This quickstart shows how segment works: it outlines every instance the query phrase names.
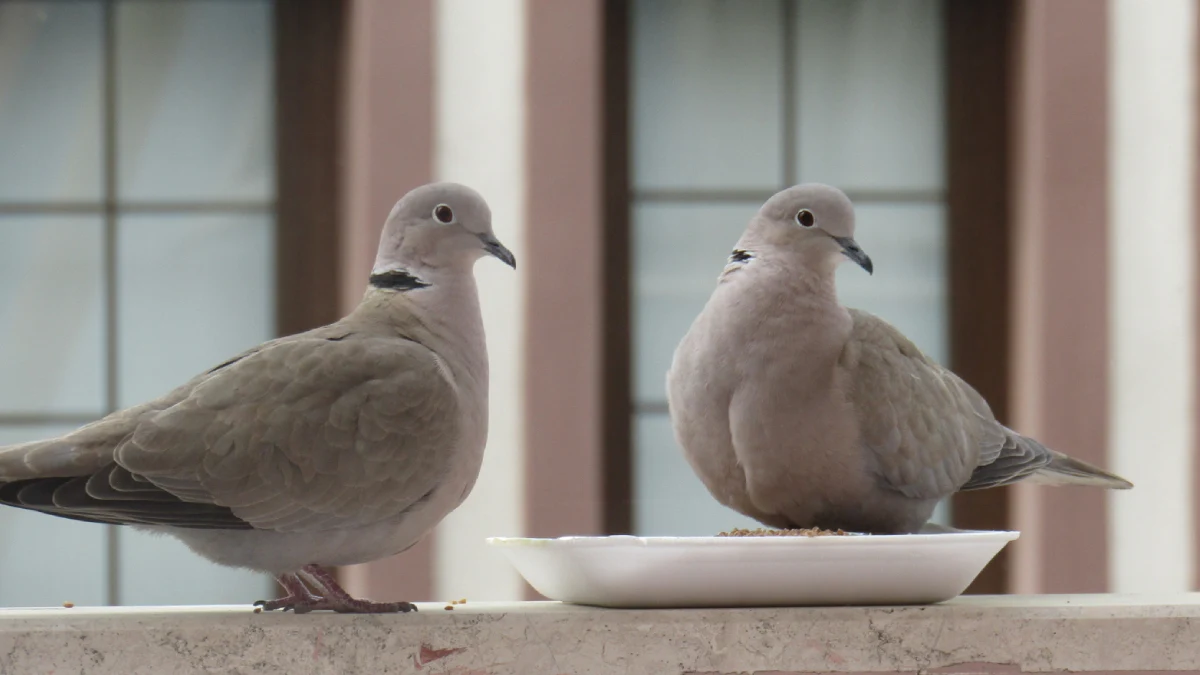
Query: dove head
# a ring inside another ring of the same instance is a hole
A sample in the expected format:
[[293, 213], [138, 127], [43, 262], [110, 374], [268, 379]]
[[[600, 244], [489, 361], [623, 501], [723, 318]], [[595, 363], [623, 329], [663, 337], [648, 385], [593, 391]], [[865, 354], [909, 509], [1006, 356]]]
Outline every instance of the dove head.
[[490, 209], [480, 194], [468, 187], [454, 183], [432, 183], [413, 189], [396, 203], [385, 222], [371, 279], [372, 287], [409, 290], [428, 286], [439, 273], [469, 270], [479, 258], [490, 254], [515, 269], [515, 257], [495, 236], [492, 229]]
[[766, 202], [751, 222], [746, 234], [751, 241], [765, 244], [788, 252], [796, 257], [807, 268], [830, 273], [843, 261], [849, 259], [870, 273], [874, 272], [872, 261], [854, 240], [855, 218], [853, 204], [843, 192], [831, 186], [813, 183], [794, 186], [777, 193]]

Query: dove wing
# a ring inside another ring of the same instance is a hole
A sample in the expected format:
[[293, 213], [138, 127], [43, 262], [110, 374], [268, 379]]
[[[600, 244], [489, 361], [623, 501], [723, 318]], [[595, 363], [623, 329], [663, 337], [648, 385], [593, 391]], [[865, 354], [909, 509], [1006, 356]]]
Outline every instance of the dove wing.
[[912, 498], [935, 499], [954, 493], [970, 480], [979, 466], [996, 464], [1004, 455], [1010, 439], [1003, 426], [996, 423], [987, 404], [969, 385], [922, 354], [918, 348], [890, 324], [865, 312], [850, 309], [854, 326], [841, 362], [848, 375], [850, 401], [855, 411], [862, 444], [866, 447], [884, 484]]
[[5, 457], [22, 445], [0, 454], [0, 480], [14, 480], [0, 487], [0, 500], [65, 516], [97, 521], [296, 532], [359, 526], [397, 517], [430, 495], [447, 473], [459, 433], [458, 394], [439, 357], [419, 343], [395, 337], [360, 336], [344, 331], [337, 334], [307, 334], [266, 344], [204, 374], [160, 401], [127, 411], [118, 419], [104, 420], [58, 440], [26, 445], [22, 464], [48, 472], [26, 480], [5, 470]]

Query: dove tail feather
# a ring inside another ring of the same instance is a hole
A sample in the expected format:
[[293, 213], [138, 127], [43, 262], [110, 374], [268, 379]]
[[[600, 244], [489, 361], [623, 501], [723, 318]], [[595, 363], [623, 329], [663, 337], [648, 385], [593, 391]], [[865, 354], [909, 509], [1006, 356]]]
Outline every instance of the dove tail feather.
[[1073, 458], [1061, 453], [1052, 451], [1052, 459], [1048, 464], [1038, 470], [1030, 478], [1028, 482], [1053, 485], [1077, 485], [1116, 489], [1129, 489], [1134, 486], [1131, 482], [1114, 474], [1105, 471], [1089, 463]]
[[42, 477], [12, 481], [0, 480], [0, 504], [75, 520], [113, 524], [171, 526], [183, 528], [236, 530], [252, 529], [252, 525], [238, 517], [230, 508], [210, 503], [190, 502], [148, 483], [141, 483], [138, 476], [113, 463], [94, 475]]
[[0, 448], [0, 481], [22, 480], [36, 478], [46, 475], [72, 476], [87, 472], [88, 467], [80, 465], [80, 456], [73, 444], [65, 442], [60, 438], [29, 442]]
[[1091, 464], [1049, 449], [1036, 440], [1002, 427], [1005, 433], [1005, 439], [996, 456], [989, 462], [977, 467], [970, 478], [960, 489], [964, 491], [1002, 486], [1024, 481], [1032, 484], [1053, 485], [1075, 485], [1115, 489], [1128, 489], [1133, 487], [1130, 482]]
[[9, 481], [35, 477], [26, 462], [26, 458], [30, 451], [35, 449], [46, 441], [38, 441], [0, 447], [0, 481]]

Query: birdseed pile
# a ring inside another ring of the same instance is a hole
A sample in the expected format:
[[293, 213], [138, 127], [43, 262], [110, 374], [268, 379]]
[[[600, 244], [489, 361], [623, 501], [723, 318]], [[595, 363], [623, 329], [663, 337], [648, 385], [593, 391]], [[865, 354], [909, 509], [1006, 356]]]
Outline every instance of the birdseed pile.
[[735, 528], [718, 534], [719, 537], [750, 537], [789, 536], [817, 537], [822, 536], [847, 536], [851, 534], [840, 529], [836, 530], [823, 530], [818, 528], [796, 529], [770, 529], [760, 528], [752, 530], [748, 529]]

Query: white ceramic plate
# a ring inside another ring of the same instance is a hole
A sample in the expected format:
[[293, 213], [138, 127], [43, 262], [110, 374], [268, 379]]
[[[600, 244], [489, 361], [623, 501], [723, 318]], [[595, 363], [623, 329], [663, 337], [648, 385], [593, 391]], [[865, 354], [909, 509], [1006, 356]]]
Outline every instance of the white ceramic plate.
[[632, 608], [734, 607], [838, 605], [929, 604], [947, 600], [961, 594], [986, 565], [1018, 533], [1005, 531], [949, 531], [908, 535], [866, 535], [807, 537], [565, 537], [556, 539], [490, 538], [488, 543], [501, 549], [520, 573], [541, 594], [553, 600], [598, 606]]

